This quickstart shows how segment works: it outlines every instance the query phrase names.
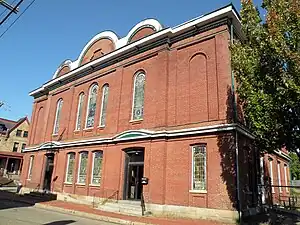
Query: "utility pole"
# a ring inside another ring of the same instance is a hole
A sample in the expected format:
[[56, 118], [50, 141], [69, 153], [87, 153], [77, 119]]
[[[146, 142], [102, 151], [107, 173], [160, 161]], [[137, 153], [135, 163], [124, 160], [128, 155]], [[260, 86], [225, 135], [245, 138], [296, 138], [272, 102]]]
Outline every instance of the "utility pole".
[[4, 0], [0, 0], [0, 6], [4, 7], [5, 9], [9, 11], [7, 15], [0, 21], [0, 25], [2, 25], [11, 15], [13, 13], [17, 14], [19, 11], [18, 9], [19, 5], [25, 0], [21, 0], [14, 6], [8, 3]]

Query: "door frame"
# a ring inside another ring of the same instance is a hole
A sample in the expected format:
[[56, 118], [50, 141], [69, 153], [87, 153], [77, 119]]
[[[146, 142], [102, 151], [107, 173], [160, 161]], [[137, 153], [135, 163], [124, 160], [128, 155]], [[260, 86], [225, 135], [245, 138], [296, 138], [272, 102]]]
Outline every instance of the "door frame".
[[129, 178], [129, 166], [132, 165], [136, 165], [143, 166], [143, 171], [144, 169], [144, 160], [139, 162], [130, 162], [130, 158], [129, 154], [135, 153], [138, 152], [142, 152], [145, 157], [145, 153], [144, 148], [130, 148], [124, 151], [125, 155], [124, 166], [124, 175], [123, 192], [123, 200], [128, 200], [133, 201], [138, 200], [140, 199], [130, 199], [128, 198]]
[[49, 152], [48, 154], [47, 152], [44, 156], [45, 161], [43, 171], [42, 187], [42, 190], [47, 190], [45, 189], [46, 187], [45, 183], [46, 175], [47, 168], [49, 161], [49, 157], [52, 156], [53, 158], [53, 164], [52, 173], [50, 179], [50, 183], [49, 190], [47, 191], [51, 191], [52, 187], [52, 180], [54, 169], [54, 163], [55, 157], [55, 153]]

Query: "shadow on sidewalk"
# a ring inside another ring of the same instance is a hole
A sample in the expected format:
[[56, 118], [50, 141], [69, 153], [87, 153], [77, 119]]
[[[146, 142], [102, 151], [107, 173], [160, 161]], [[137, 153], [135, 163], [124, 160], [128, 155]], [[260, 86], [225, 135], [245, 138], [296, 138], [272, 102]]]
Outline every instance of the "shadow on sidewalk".
[[19, 194], [7, 191], [0, 190], [0, 210], [11, 208], [16, 208], [32, 206], [36, 204], [36, 203], [45, 202], [56, 200], [56, 195], [49, 193], [33, 192], [27, 193], [29, 194], [19, 195]]
[[48, 223], [42, 224], [45, 225], [65, 225], [70, 224], [75, 222], [77, 221], [71, 220], [63, 220], [59, 221], [56, 221]]

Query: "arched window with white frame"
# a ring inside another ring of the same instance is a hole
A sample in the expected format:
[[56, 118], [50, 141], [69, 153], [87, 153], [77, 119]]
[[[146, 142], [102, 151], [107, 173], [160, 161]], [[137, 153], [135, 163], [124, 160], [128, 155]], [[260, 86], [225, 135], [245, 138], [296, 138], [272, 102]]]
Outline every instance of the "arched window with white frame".
[[145, 83], [145, 74], [143, 71], [139, 71], [141, 72], [136, 73], [134, 79], [133, 97], [132, 114], [132, 120], [141, 120], [143, 119], [144, 109], [144, 101]]
[[86, 151], [82, 152], [80, 152], [79, 157], [78, 175], [77, 179], [77, 183], [80, 184], [85, 184], [86, 182], [87, 169], [88, 159], [88, 152]]
[[109, 85], [107, 84], [106, 84], [102, 87], [102, 98], [101, 105], [100, 118], [100, 122], [99, 126], [102, 127], [104, 127], [106, 122], [107, 102], [108, 104]]
[[84, 93], [82, 93], [79, 95], [78, 102], [77, 112], [76, 121], [75, 130], [80, 130], [81, 128], [81, 123], [82, 113], [84, 98]]
[[101, 151], [97, 151], [93, 152], [93, 160], [92, 169], [91, 184], [94, 185], [100, 185], [102, 176], [103, 152]]
[[67, 154], [67, 158], [66, 173], [65, 182], [68, 183], [72, 183], [73, 181], [74, 172], [75, 164], [75, 154], [74, 152], [70, 152]]
[[59, 99], [57, 103], [56, 110], [55, 119], [54, 123], [53, 134], [58, 134], [59, 130], [60, 120], [62, 107], [63, 103], [63, 99]]
[[94, 126], [95, 114], [96, 110], [96, 106], [98, 90], [98, 86], [99, 85], [95, 84], [91, 86], [89, 93], [87, 109], [86, 122], [85, 128], [90, 128]]

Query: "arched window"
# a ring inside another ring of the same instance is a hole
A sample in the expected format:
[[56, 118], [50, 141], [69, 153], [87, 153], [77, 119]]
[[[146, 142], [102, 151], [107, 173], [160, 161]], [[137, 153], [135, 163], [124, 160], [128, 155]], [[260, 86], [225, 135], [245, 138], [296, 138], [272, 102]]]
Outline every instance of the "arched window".
[[102, 167], [103, 156], [103, 152], [101, 151], [95, 151], [97, 152], [93, 152], [93, 160], [92, 171], [91, 184], [98, 185], [100, 185], [101, 181]]
[[32, 170], [34, 162], [34, 156], [32, 156], [34, 155], [30, 156], [29, 166], [28, 171], [28, 177], [27, 175], [28, 179], [30, 179], [32, 178]]
[[67, 160], [66, 175], [65, 182], [68, 183], [72, 183], [73, 181], [74, 168], [75, 162], [75, 153], [73, 152], [67, 154]]
[[145, 74], [144, 72], [140, 72], [136, 74], [134, 80], [133, 100], [132, 113], [132, 120], [138, 120], [143, 119], [144, 105], [144, 96], [145, 78]]
[[98, 90], [98, 85], [96, 84], [92, 85], [89, 92], [88, 103], [87, 109], [86, 126], [84, 127], [89, 128], [94, 126], [95, 113], [96, 109], [97, 94]]
[[86, 182], [87, 162], [88, 164], [88, 152], [82, 152], [78, 155], [80, 156], [79, 158], [78, 175], [77, 183], [81, 184], [85, 184]]
[[82, 112], [84, 97], [84, 93], [82, 93], [79, 95], [78, 104], [77, 115], [76, 119], [76, 123], [75, 130], [80, 130], [81, 128], [81, 122]]
[[100, 126], [103, 127], [105, 126], [106, 116], [107, 106], [109, 90], [109, 86], [110, 85], [106, 84], [102, 87], [102, 101], [101, 105], [100, 120]]
[[58, 134], [59, 130], [59, 125], [61, 113], [62, 105], [63, 105], [63, 101], [64, 100], [60, 99], [59, 100], [57, 103], [55, 118], [54, 125], [53, 134]]

